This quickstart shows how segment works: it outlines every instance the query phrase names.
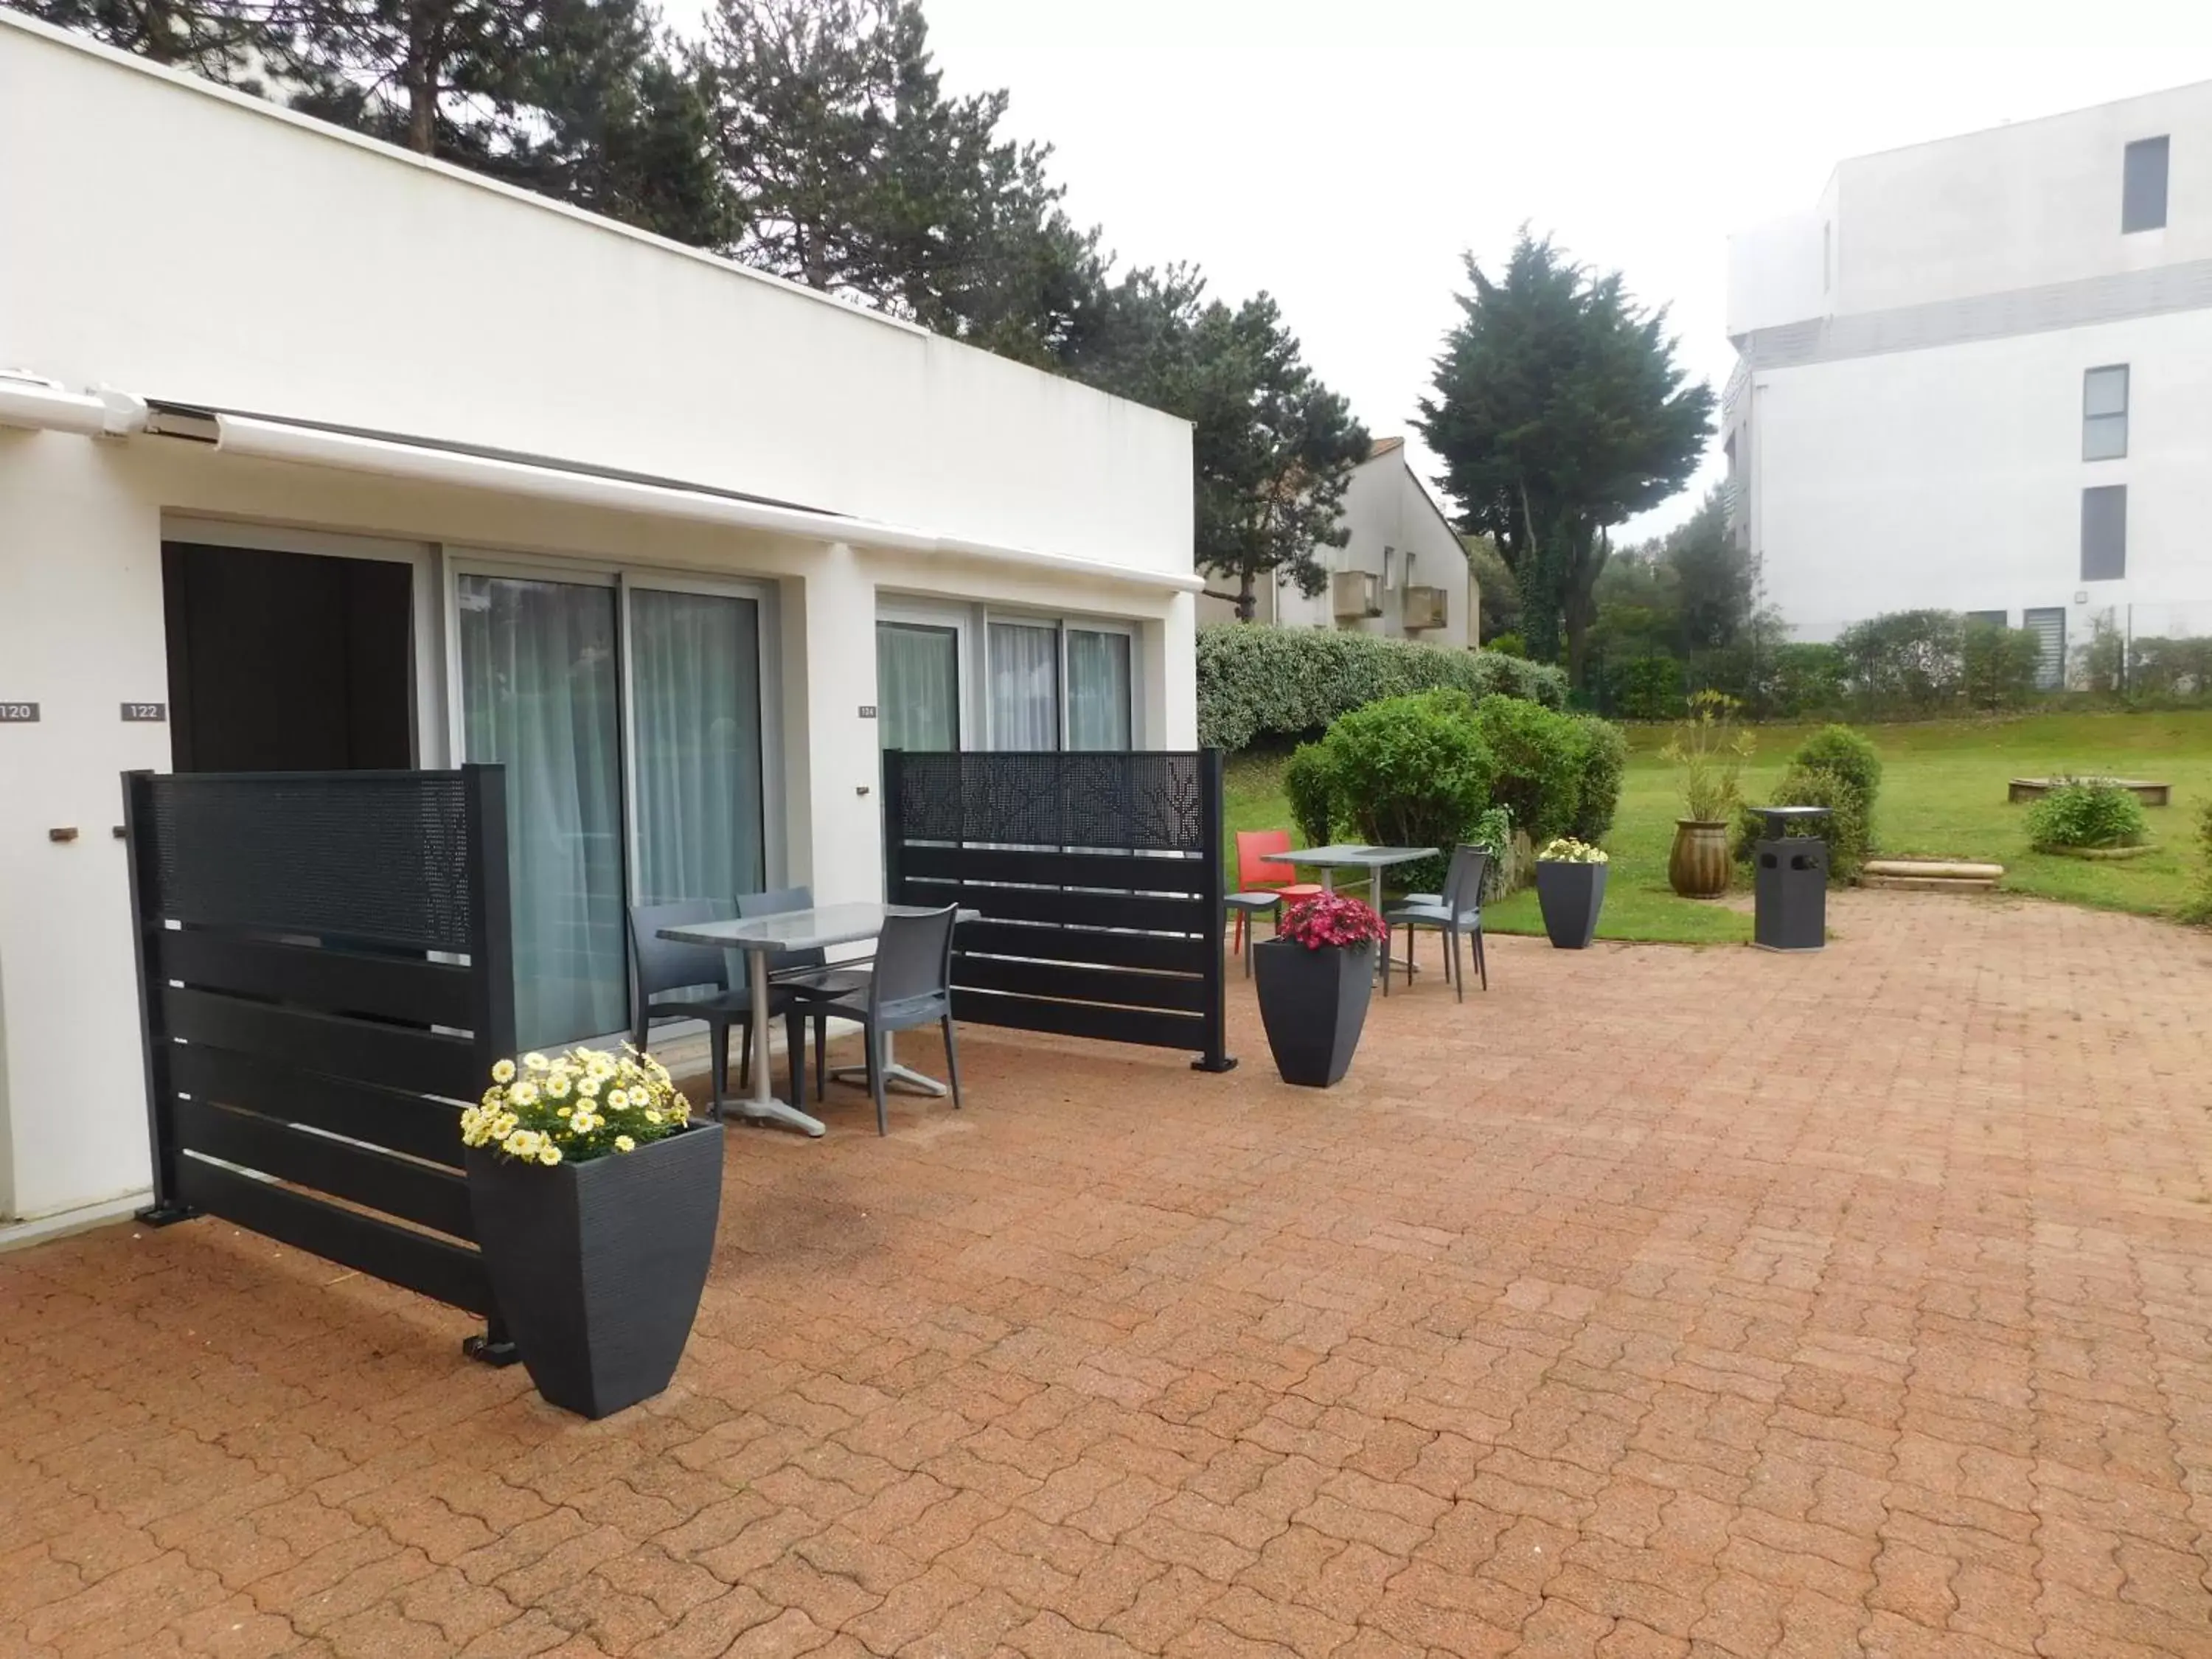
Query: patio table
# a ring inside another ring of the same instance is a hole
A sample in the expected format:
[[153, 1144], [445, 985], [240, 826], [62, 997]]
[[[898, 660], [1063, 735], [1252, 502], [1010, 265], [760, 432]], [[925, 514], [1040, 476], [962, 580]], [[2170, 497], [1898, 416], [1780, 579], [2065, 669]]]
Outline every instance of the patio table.
[[[1355, 844], [1330, 844], [1319, 848], [1297, 849], [1279, 856], [1282, 860], [1321, 870], [1325, 888], [1333, 891], [1335, 870], [1365, 868], [1369, 872], [1371, 906], [1380, 914], [1382, 908], [1382, 872], [1388, 868], [1436, 856], [1439, 849], [1433, 847], [1395, 847]], [[1410, 959], [1401, 964], [1393, 962], [1386, 939], [1378, 959], [1388, 994], [1388, 975], [1395, 965], [1407, 966], [1409, 976], [1415, 970]]]
[[[749, 1040], [755, 1043], [752, 1094], [731, 1102], [743, 1116], [802, 1128], [810, 1137], [821, 1137], [826, 1127], [821, 1121], [772, 1095], [769, 1046], [771, 991], [769, 958], [779, 951], [809, 951], [872, 939], [881, 934], [887, 916], [932, 915], [930, 908], [855, 901], [750, 918], [690, 924], [660, 930], [660, 937], [678, 942], [722, 948], [729, 957], [733, 975], [740, 956], [748, 958], [752, 1012]], [[944, 1092], [935, 1080], [895, 1064], [885, 1036], [884, 1061], [887, 1073], [895, 1071], [903, 1080]], [[980, 912], [964, 907], [957, 913], [956, 921], [975, 920]]]

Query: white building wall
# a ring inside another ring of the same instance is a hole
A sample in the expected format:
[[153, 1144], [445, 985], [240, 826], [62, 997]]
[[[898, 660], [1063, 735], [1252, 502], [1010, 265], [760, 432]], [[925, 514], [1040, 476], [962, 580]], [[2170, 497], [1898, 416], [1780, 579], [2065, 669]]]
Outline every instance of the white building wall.
[[0, 698], [38, 701], [39, 723], [0, 726], [0, 1218], [48, 1216], [143, 1190], [149, 1174], [118, 775], [169, 764], [169, 727], [120, 721], [119, 704], [167, 698], [160, 541], [179, 516], [244, 526], [274, 547], [367, 537], [421, 544], [433, 599], [418, 613], [419, 763], [454, 759], [442, 685], [453, 562], [483, 551], [584, 570], [713, 574], [766, 583], [780, 651], [781, 769], [765, 779], [788, 878], [829, 902], [881, 893], [874, 635], [879, 596], [894, 592], [1133, 624], [1140, 743], [1183, 748], [1195, 744], [1191, 550], [1189, 428], [1183, 422], [171, 76], [0, 15], [0, 365], [167, 399], [549, 456], [1123, 568], [1121, 579], [945, 552], [900, 552], [241, 457], [171, 438], [93, 439], [0, 427]]
[[[1929, 606], [1978, 611], [2065, 607], [2070, 642], [2100, 613], [2137, 633], [2212, 632], [2212, 480], [2201, 459], [2212, 450], [2212, 82], [1841, 162], [1814, 211], [1734, 239], [1729, 315], [1741, 362], [1724, 408], [1738, 498], [1730, 522], [1759, 556], [1767, 595], [1802, 636], [1818, 639], [1881, 611]], [[2130, 454], [2122, 460], [2082, 462], [2083, 370], [2122, 362], [2130, 368]], [[2080, 573], [2082, 489], [2117, 483], [2129, 488], [2126, 576], [2086, 582]], [[2170, 140], [2166, 228], [2122, 234], [2125, 145], [2162, 135]]]
[[[2212, 468], [2204, 464], [2212, 435], [2212, 311], [2197, 311], [2106, 325], [1772, 370], [1755, 374], [1755, 525], [1767, 595], [1804, 638], [1829, 639], [1843, 626], [1882, 611], [1925, 607], [2006, 611], [2015, 627], [2024, 607], [2067, 606], [2074, 637], [2092, 611], [2112, 605], [2205, 605], [2205, 626], [2212, 629]], [[2082, 462], [2082, 372], [2088, 368], [2118, 363], [2130, 367], [2130, 453], [2123, 459]], [[2127, 575], [2116, 581], [2081, 580], [2081, 490], [2106, 483], [2128, 486]]]

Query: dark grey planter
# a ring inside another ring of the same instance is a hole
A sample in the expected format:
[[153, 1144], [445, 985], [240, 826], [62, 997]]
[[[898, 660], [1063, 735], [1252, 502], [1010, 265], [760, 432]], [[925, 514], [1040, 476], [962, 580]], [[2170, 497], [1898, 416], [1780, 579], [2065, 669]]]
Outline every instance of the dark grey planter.
[[1269, 939], [1254, 947], [1257, 995], [1266, 1035], [1280, 1075], [1285, 1082], [1302, 1086], [1331, 1087], [1346, 1075], [1356, 1048], [1373, 989], [1376, 960], [1375, 943], [1311, 949], [1290, 940]]
[[1609, 865], [1539, 860], [1536, 866], [1536, 881], [1540, 906], [1550, 942], [1557, 949], [1584, 949], [1591, 943], [1602, 905]]
[[495, 1301], [537, 1389], [548, 1401], [589, 1419], [603, 1418], [665, 1389], [678, 1363], [697, 1310], [717, 1232], [725, 1142], [716, 1125], [698, 1125], [631, 1152], [547, 1169], [501, 1158], [489, 1148], [469, 1149], [467, 1171], [472, 1210]]

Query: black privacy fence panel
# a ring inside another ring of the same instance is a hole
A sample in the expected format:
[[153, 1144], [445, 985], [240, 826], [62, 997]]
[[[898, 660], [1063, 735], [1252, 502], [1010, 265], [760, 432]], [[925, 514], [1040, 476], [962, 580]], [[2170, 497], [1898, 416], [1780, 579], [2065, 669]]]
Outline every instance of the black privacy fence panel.
[[934, 906], [957, 902], [979, 913], [954, 934], [954, 1015], [965, 1021], [1194, 1051], [1200, 1068], [1221, 1071], [1234, 1064], [1224, 1050], [1222, 769], [1219, 751], [1092, 753], [890, 752], [884, 754], [886, 889], [891, 902]]
[[496, 766], [451, 771], [124, 775], [156, 1199], [145, 1218], [162, 1223], [206, 1212], [430, 1296], [490, 1316], [489, 1287], [474, 1240], [457, 1126], [459, 1108], [482, 1092], [492, 1060], [513, 1050], [514, 1023], [503, 775]]

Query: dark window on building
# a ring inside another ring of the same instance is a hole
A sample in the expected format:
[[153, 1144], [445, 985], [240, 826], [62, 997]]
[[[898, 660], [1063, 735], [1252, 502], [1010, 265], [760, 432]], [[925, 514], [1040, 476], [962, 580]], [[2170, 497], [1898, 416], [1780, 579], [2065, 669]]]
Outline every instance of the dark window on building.
[[2163, 136], [2126, 144], [2124, 162], [2123, 234], [2161, 228], [2167, 223], [2167, 191], [2170, 139]]
[[2124, 458], [2128, 452], [2128, 429], [2130, 372], [2127, 365], [2110, 365], [2085, 370], [2083, 387], [2083, 459], [2090, 461]]
[[2008, 612], [2002, 610], [1987, 610], [1984, 611], [1971, 611], [1965, 613], [1965, 619], [1968, 623], [1981, 623], [2002, 628], [2007, 625]]
[[2084, 580], [2114, 580], [2125, 576], [2127, 490], [2124, 484], [2084, 489], [2081, 500], [2081, 577]]
[[2023, 629], [2038, 636], [2039, 649], [2036, 683], [2038, 690], [2051, 690], [2062, 689], [2064, 683], [2066, 612], [2063, 608], [2027, 609], [2022, 614]]

